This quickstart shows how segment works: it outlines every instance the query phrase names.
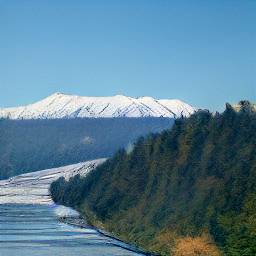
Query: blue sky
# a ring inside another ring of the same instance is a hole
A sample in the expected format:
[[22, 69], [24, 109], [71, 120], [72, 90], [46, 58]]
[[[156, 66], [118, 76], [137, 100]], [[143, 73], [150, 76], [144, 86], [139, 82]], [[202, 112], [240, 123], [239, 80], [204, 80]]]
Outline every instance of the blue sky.
[[56, 91], [87, 96], [105, 96], [119, 94], [134, 96], [150, 96], [158, 98], [178, 98], [198, 107], [220, 110], [226, 102], [236, 102], [242, 99], [256, 100], [256, 1], [236, 0], [192, 1], [138, 0], [116, 1], [40, 0], [0, 0], [0, 106], [4, 107], [30, 103], [45, 97]]

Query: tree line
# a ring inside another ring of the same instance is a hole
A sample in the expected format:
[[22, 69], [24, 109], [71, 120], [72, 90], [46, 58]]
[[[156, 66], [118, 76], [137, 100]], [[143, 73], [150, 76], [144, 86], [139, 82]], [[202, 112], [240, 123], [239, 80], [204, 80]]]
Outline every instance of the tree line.
[[119, 150], [116, 154], [94, 170], [85, 177], [77, 176], [68, 181], [62, 178], [53, 183], [51, 187], [51, 194], [55, 202], [74, 207], [83, 213], [92, 224], [100, 226], [125, 240], [133, 243], [147, 250], [165, 255], [183, 256], [188, 255], [256, 255], [256, 114], [253, 105], [246, 101], [241, 101], [237, 110], [227, 103], [225, 111], [221, 114], [201, 110], [186, 119], [176, 120], [173, 128], [158, 134], [151, 134], [138, 140], [129, 152], [123, 149]]

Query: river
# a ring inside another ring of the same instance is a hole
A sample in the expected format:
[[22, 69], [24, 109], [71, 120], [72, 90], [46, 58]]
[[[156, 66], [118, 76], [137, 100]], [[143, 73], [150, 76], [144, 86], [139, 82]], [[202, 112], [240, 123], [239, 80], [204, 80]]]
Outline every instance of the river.
[[143, 255], [135, 251], [127, 244], [101, 234], [96, 230], [92, 228], [81, 228], [69, 225], [59, 221], [58, 206], [44, 205], [5, 204], [0, 204], [0, 256], [81, 256], [85, 255], [89, 256], [132, 255]]
[[58, 217], [77, 215], [78, 213], [71, 209], [63, 206], [56, 206], [51, 199], [49, 192], [49, 186], [53, 181], [62, 176], [68, 179], [77, 174], [84, 176], [99, 164], [105, 161], [105, 159], [100, 159], [57, 168], [23, 174], [6, 180], [0, 180], [0, 256], [81, 256], [86, 255], [90, 256], [127, 255], [144, 255], [134, 251], [129, 245], [104, 235], [91, 227], [85, 228], [80, 228], [60, 222]]

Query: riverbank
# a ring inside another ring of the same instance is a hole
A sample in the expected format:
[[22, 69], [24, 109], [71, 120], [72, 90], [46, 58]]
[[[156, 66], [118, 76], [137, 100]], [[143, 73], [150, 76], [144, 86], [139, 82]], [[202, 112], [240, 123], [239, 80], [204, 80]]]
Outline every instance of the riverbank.
[[88, 228], [96, 230], [99, 234], [105, 237], [119, 241], [121, 243], [119, 246], [124, 249], [147, 256], [157, 256], [159, 255], [155, 254], [143, 251], [143, 250], [131, 244], [127, 244], [127, 242], [120, 239], [114, 235], [104, 230], [93, 225], [90, 225], [82, 215], [78, 215], [80, 216], [64, 216], [58, 217], [58, 219], [59, 221], [69, 225], [74, 226], [81, 228], [88, 229]]

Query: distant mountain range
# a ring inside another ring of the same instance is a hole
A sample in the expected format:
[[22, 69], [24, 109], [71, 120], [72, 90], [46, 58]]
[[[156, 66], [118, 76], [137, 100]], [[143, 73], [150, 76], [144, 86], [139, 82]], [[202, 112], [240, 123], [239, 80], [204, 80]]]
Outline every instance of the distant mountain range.
[[151, 97], [144, 97], [134, 98], [121, 95], [118, 95], [110, 97], [85, 97], [73, 95], [68, 95], [60, 93], [54, 93], [54, 94], [42, 100], [30, 105], [10, 108], [0, 108], [0, 118], [19, 119], [55, 119], [68, 118], [66, 119], [75, 118], [102, 118], [125, 117], [158, 117], [177, 118], [182, 116], [186, 117], [195, 112], [195, 108], [188, 104], [176, 99], [166, 99], [158, 100]]
[[0, 119], [0, 180], [20, 174], [40, 170], [62, 166], [99, 158], [104, 158], [112, 156], [119, 148], [124, 148], [128, 147], [139, 137], [151, 133], [157, 133], [163, 130], [171, 128], [174, 122], [173, 118], [144, 117], [138, 118], [127, 118], [101, 118], [39, 119], [14, 119]]

